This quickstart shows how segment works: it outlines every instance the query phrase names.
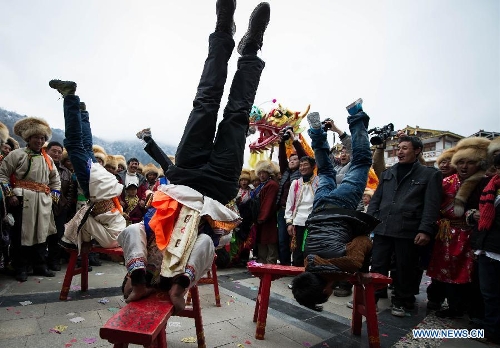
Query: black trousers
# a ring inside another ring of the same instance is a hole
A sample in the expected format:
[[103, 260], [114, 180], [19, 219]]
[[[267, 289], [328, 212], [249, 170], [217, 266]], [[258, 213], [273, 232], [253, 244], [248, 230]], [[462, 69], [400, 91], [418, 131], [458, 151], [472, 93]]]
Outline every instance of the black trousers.
[[46, 268], [46, 254], [47, 244], [43, 243], [35, 244], [31, 246], [21, 246], [21, 239], [22, 218], [23, 206], [23, 197], [17, 196], [20, 203], [17, 207], [11, 207], [10, 210], [15, 220], [14, 226], [12, 228], [11, 241], [12, 263], [16, 273], [22, 272], [26, 272], [29, 265], [33, 265], [34, 269], [41, 269]]
[[295, 226], [296, 238], [296, 248], [292, 253], [293, 265], [297, 267], [304, 267], [304, 252], [302, 251], [303, 239], [304, 241], [305, 226]]
[[65, 227], [64, 225], [67, 221], [67, 211], [63, 209], [59, 214], [54, 216], [54, 218], [56, 229], [56, 234], [51, 235], [47, 237], [47, 242], [48, 252], [47, 263], [54, 263], [59, 264], [62, 254], [62, 249], [59, 244], [59, 242], [64, 233]]
[[233, 79], [228, 100], [216, 133], [217, 117], [227, 77], [228, 62], [234, 48], [234, 41], [231, 36], [225, 33], [215, 32], [209, 36], [209, 50], [193, 104], [193, 108], [187, 122], [183, 135], [176, 152], [176, 164], [169, 167], [166, 176], [172, 184], [180, 184], [188, 186], [213, 199], [225, 204], [236, 197], [238, 189], [238, 180], [243, 164], [244, 150], [249, 121], [249, 114], [254, 101], [261, 74], [265, 64], [261, 59], [254, 55], [243, 56], [239, 58], [236, 72]]
[[[397, 276], [394, 280], [394, 291], [393, 304], [397, 306], [401, 306], [405, 303], [410, 302], [415, 302], [415, 282], [419, 259], [418, 250], [418, 246], [414, 244], [414, 240], [410, 239], [390, 237], [375, 234], [373, 241], [372, 258], [372, 263], [371, 272], [383, 274], [387, 276], [389, 272], [392, 253], [394, 252]], [[383, 291], [387, 291], [384, 287]]]

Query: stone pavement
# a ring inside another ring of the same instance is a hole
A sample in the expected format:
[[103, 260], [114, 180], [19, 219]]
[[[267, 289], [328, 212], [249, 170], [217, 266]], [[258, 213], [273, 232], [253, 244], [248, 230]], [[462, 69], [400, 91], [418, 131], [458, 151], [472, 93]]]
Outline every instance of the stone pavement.
[[[265, 340], [254, 339], [256, 324], [252, 321], [259, 280], [253, 277], [243, 268], [218, 270], [222, 307], [216, 307], [212, 285], [200, 285], [200, 291], [204, 329], [208, 347], [271, 348], [284, 347], [288, 348], [311, 347], [317, 348], [336, 347], [368, 347], [365, 325], [361, 338], [350, 335], [350, 322], [351, 310], [345, 306], [350, 298], [331, 297], [324, 307], [324, 311], [319, 313], [299, 306], [293, 299], [291, 291], [287, 286], [292, 279], [283, 278], [273, 282], [265, 336]], [[125, 272], [124, 266], [112, 261], [103, 261], [103, 265], [89, 273], [89, 291], [85, 293], [79, 291], [80, 277], [74, 277], [69, 301], [59, 301], [59, 294], [66, 267], [53, 278], [30, 276], [27, 282], [20, 283], [5, 275], [0, 275], [0, 347], [12, 348], [23, 347], [35, 348], [72, 347], [111, 347], [110, 343], [99, 338], [99, 329], [117, 309], [124, 306], [120, 288]], [[439, 319], [425, 310], [425, 282], [429, 280], [424, 278], [418, 306], [407, 318], [397, 318], [391, 315], [388, 300], [380, 300], [379, 326], [382, 347], [467, 347], [476, 348], [498, 347], [467, 339], [440, 340], [436, 339], [416, 340], [411, 338], [411, 329], [417, 326], [425, 328], [468, 328], [467, 320], [455, 321]], [[183, 343], [183, 339], [195, 337], [194, 320], [187, 318], [172, 317], [168, 322], [167, 339], [169, 348], [182, 348], [197, 347], [196, 343]], [[60, 333], [54, 332], [58, 325], [66, 328]], [[85, 320], [75, 323], [70, 320], [79, 317]], [[21, 305], [25, 301], [32, 301], [27, 305]]]

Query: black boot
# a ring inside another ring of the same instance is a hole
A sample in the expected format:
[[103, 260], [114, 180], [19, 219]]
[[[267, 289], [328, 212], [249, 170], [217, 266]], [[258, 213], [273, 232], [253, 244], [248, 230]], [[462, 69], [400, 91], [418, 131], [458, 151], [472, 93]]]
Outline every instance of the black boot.
[[89, 266], [100, 266], [102, 265], [99, 259], [99, 257], [97, 253], [89, 253], [88, 260], [89, 258]]
[[240, 55], [257, 54], [257, 51], [260, 50], [263, 44], [263, 36], [269, 22], [270, 18], [270, 5], [266, 2], [262, 2], [254, 9], [250, 17], [248, 30], [244, 35], [238, 45], [237, 51]]
[[47, 277], [55, 277], [55, 273], [49, 270], [46, 265], [38, 265], [33, 268], [34, 274], [35, 275], [37, 275]]
[[217, 20], [215, 31], [218, 32], [223, 32], [233, 36], [236, 30], [236, 27], [233, 18], [236, 6], [236, 0], [218, 0], [216, 4], [216, 8]]

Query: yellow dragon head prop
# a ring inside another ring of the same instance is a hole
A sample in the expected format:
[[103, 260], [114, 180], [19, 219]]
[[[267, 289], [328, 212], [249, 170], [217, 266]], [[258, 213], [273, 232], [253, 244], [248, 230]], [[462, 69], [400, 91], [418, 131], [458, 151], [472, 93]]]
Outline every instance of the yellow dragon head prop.
[[[313, 157], [314, 155], [312, 150], [300, 133], [304, 130], [300, 126], [301, 122], [309, 111], [311, 105], [308, 105], [305, 111], [301, 113], [292, 111], [278, 103], [278, 106], [266, 113], [259, 107], [254, 105], [251, 110], [249, 118], [250, 132], [254, 133], [258, 132], [258, 138], [249, 144], [251, 156], [250, 161], [250, 165], [254, 164], [259, 160], [265, 158], [268, 151], [279, 144], [281, 138], [279, 132], [288, 127], [292, 127], [294, 133], [299, 134], [299, 138], [307, 154]], [[287, 158], [294, 150], [291, 139], [286, 142], [287, 154]]]
[[299, 133], [304, 129], [300, 129], [300, 124], [302, 120], [307, 114], [310, 108], [309, 104], [304, 112], [294, 112], [278, 103], [278, 107], [271, 110], [266, 114], [262, 109], [254, 105], [251, 110], [249, 120], [250, 127], [255, 132], [259, 131], [259, 137], [249, 145], [250, 151], [253, 152], [261, 152], [265, 150], [268, 150], [274, 146], [279, 144], [280, 139], [279, 132], [287, 127], [292, 127], [294, 132], [295, 133]]

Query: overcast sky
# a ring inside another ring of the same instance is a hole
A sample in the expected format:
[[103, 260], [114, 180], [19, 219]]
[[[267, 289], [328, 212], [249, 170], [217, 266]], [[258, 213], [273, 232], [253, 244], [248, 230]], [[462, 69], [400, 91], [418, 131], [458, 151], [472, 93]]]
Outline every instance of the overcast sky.
[[[275, 98], [285, 106], [298, 111], [311, 104], [311, 110], [332, 118], [342, 127], [347, 128], [345, 106], [359, 97], [364, 98], [364, 108], [371, 117], [371, 126], [382, 126], [392, 121], [398, 130], [408, 125], [449, 131], [467, 136], [479, 130], [500, 131], [500, 0], [344, 0], [271, 0], [271, 21], [265, 36], [261, 56], [266, 62], [255, 103], [269, 110], [273, 105], [264, 102]], [[69, 79], [78, 82], [78, 93], [89, 109], [94, 135], [109, 140], [132, 140], [139, 129], [151, 127], [156, 140], [177, 146], [189, 114], [208, 46], [208, 36], [215, 27], [215, 1], [203, 0], [190, 1], [150, 0], [22, 1], [0, 0], [0, 107], [22, 114], [43, 117], [55, 128], [63, 128], [62, 100], [47, 86], [51, 78]], [[246, 30], [249, 16], [257, 1], [239, 0], [236, 11], [236, 45]], [[227, 90], [234, 72], [238, 55], [236, 50], [231, 58]]]

